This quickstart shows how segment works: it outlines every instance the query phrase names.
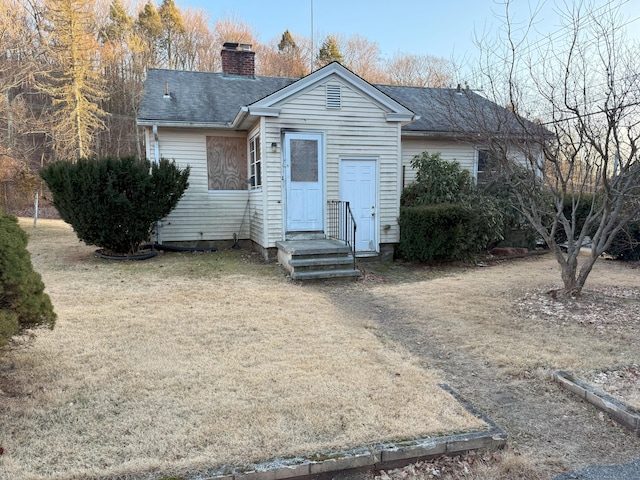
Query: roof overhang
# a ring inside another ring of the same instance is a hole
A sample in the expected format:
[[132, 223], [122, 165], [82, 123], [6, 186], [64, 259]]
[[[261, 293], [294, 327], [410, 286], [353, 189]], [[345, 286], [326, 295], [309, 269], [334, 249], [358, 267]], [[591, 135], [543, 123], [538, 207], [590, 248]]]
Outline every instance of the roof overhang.
[[259, 116], [274, 117], [278, 117], [280, 114], [281, 108], [273, 107], [266, 107], [248, 106], [250, 115]]
[[154, 120], [144, 119], [139, 119], [135, 122], [137, 126], [145, 126], [152, 127], [154, 126], [168, 128], [183, 128], [222, 129], [220, 128], [228, 129], [233, 128], [231, 124], [227, 123], [213, 122], [199, 122], [177, 121]]
[[454, 131], [427, 131], [405, 130], [401, 130], [401, 138], [419, 138], [442, 139], [454, 140], [464, 142], [482, 142], [491, 141], [491, 139], [497, 139], [501, 141], [520, 142], [524, 142], [531, 139], [532, 137], [524, 135], [507, 134], [499, 132], [476, 132]]
[[389, 122], [399, 122], [405, 125], [417, 120], [421, 117], [413, 114], [413, 113], [409, 114], [397, 113], [386, 113], [386, 120]]
[[404, 138], [422, 138], [445, 139], [458, 139], [462, 136], [459, 132], [445, 131], [426, 131], [406, 130], [402, 130], [400, 135]]

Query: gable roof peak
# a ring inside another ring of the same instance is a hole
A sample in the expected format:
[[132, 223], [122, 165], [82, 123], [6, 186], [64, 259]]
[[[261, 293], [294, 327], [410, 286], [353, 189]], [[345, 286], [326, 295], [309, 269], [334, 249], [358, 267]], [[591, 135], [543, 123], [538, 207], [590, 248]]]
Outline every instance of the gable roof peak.
[[387, 114], [392, 115], [394, 121], [411, 122], [415, 117], [412, 111], [338, 62], [334, 61], [283, 88], [248, 106], [258, 108], [273, 107], [317, 85], [326, 79], [334, 75], [339, 77], [347, 84], [367, 96], [385, 110]]

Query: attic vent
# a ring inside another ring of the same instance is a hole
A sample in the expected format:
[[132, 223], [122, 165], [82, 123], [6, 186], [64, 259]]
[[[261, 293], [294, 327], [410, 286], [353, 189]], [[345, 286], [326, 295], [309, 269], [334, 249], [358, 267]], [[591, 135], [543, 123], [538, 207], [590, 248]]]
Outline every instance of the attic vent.
[[341, 85], [326, 85], [326, 109], [341, 109]]

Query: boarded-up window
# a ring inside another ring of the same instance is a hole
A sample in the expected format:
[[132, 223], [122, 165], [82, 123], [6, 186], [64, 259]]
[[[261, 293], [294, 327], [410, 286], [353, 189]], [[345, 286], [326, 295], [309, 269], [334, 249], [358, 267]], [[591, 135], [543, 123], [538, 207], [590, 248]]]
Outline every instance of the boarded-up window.
[[318, 140], [311, 140], [293, 139], [290, 141], [291, 155], [291, 181], [296, 182], [318, 182]]
[[246, 139], [235, 137], [218, 137], [212, 136], [206, 138], [207, 152], [208, 176], [208, 186], [209, 190], [245, 190], [248, 188], [247, 181], [247, 148]]

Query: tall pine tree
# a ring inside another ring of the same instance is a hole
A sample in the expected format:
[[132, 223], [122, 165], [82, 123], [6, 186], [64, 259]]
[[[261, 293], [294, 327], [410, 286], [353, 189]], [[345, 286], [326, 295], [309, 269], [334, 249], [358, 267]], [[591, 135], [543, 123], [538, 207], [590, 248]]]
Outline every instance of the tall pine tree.
[[328, 36], [322, 45], [318, 53], [317, 60], [318, 67], [322, 67], [334, 61], [342, 63], [344, 62], [344, 58], [339, 49], [337, 41], [334, 36]]
[[163, 48], [167, 63], [168, 68], [172, 69], [176, 67], [178, 53], [176, 47], [178, 37], [186, 31], [181, 12], [173, 0], [163, 0], [158, 10], [161, 19], [161, 23], [163, 28], [161, 44]]
[[49, 37], [47, 53], [52, 60], [51, 69], [45, 75], [45, 81], [41, 83], [41, 89], [52, 97], [54, 122], [52, 128], [57, 157], [74, 161], [80, 158], [94, 154], [94, 134], [104, 127], [103, 118], [106, 114], [101, 108], [99, 103], [103, 97], [103, 80], [99, 66], [99, 46], [97, 42], [97, 29], [95, 17], [94, 0], [46, 0], [46, 26]]

